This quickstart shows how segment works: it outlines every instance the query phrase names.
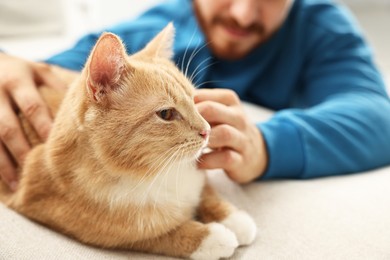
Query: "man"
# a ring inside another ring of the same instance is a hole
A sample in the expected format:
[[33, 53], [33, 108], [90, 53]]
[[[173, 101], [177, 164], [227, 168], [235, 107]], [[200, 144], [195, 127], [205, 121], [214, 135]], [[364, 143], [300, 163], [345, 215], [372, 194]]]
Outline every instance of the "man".
[[[236, 182], [244, 183], [261, 178], [307, 178], [343, 174], [362, 171], [390, 164], [390, 103], [381, 77], [372, 60], [372, 55], [353, 19], [345, 9], [327, 0], [170, 0], [150, 10], [135, 20], [117, 25], [108, 30], [120, 35], [131, 54], [140, 49], [169, 22], [173, 21], [177, 31], [175, 46], [175, 62], [193, 81], [196, 85], [207, 88], [198, 90], [195, 99], [200, 113], [213, 125], [210, 142], [212, 152], [203, 156], [198, 167], [210, 169], [221, 168]], [[14, 111], [15, 105], [28, 117], [43, 139], [50, 131], [50, 117], [46, 107], [36, 91], [36, 84], [42, 82], [57, 88], [61, 83], [46, 67], [4, 55], [0, 56], [0, 132], [1, 136], [0, 157], [1, 176], [12, 188], [16, 187], [15, 166], [10, 155], [14, 158], [16, 163], [21, 163], [29, 147], [22, 134]], [[81, 39], [73, 48], [50, 58], [45, 62], [76, 71], [81, 69], [99, 34], [89, 34]], [[276, 110], [275, 115], [267, 122], [252, 124], [241, 109], [240, 99]]]

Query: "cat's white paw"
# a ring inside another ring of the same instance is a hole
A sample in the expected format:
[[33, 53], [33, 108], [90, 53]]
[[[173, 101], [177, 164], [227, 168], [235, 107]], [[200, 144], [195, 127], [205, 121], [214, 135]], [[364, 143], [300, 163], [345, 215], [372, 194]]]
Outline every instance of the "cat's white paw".
[[256, 236], [257, 231], [257, 227], [254, 221], [245, 211], [239, 210], [232, 213], [224, 220], [220, 223], [222, 224], [228, 228], [233, 231], [237, 238], [239, 245], [247, 245], [251, 244], [254, 240]]
[[234, 251], [238, 246], [237, 238], [233, 232], [224, 226], [218, 223], [209, 223], [207, 225], [209, 229], [209, 233], [207, 237], [205, 237], [196, 251], [191, 254], [190, 258], [196, 260], [211, 260], [229, 257], [233, 255]]

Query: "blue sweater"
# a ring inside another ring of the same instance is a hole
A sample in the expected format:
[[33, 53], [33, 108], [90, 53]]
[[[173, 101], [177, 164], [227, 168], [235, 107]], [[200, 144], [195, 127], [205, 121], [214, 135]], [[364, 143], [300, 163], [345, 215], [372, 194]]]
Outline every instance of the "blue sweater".
[[[117, 34], [123, 39], [129, 53], [137, 52], [169, 22], [173, 21], [176, 28], [175, 51], [175, 63], [189, 76], [193, 76], [193, 82], [200, 87], [215, 88], [230, 88], [236, 91], [243, 100], [273, 109], [277, 112], [269, 121], [257, 123], [265, 139], [269, 154], [269, 163], [263, 178], [308, 178], [343, 174], [362, 171], [390, 164], [390, 104], [382, 78], [372, 60], [372, 52], [366, 43], [355, 21], [344, 8], [333, 3], [329, 0], [295, 0], [288, 17], [280, 29], [265, 43], [253, 51], [245, 58], [238, 61], [229, 61], [217, 59], [210, 52], [195, 17], [191, 0], [171, 0], [151, 9], [136, 19], [119, 24], [107, 30]], [[46, 62], [74, 70], [80, 70], [100, 33], [85, 35], [73, 48], [49, 58]]]

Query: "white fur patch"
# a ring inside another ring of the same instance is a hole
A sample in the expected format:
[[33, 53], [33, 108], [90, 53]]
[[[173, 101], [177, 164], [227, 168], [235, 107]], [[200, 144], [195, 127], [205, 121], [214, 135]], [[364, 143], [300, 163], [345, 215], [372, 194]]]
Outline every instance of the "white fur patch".
[[211, 260], [223, 258], [232, 256], [235, 250], [238, 246], [237, 238], [235, 237], [234, 233], [221, 224], [215, 223], [211, 223], [206, 225], [210, 228], [209, 229], [210, 233], [201, 243], [197, 250], [191, 254], [190, 258], [196, 260]]
[[257, 227], [254, 221], [245, 211], [239, 210], [240, 211], [235, 211], [231, 214], [224, 220], [220, 223], [222, 224], [228, 228], [233, 231], [237, 238], [239, 245], [247, 245], [251, 244], [254, 240], [256, 236], [257, 231]]
[[144, 205], [172, 205], [189, 207], [193, 207], [197, 206], [200, 200], [200, 195], [203, 189], [205, 181], [205, 172], [198, 170], [195, 165], [186, 162], [179, 162], [173, 164], [168, 170], [159, 173], [153, 177], [138, 180], [131, 176], [131, 173], [126, 174], [122, 174], [120, 181], [113, 185], [108, 186], [106, 189], [98, 191], [97, 195], [101, 198], [105, 198], [110, 203], [111, 207], [122, 206], [128, 205], [129, 203], [141, 206]]

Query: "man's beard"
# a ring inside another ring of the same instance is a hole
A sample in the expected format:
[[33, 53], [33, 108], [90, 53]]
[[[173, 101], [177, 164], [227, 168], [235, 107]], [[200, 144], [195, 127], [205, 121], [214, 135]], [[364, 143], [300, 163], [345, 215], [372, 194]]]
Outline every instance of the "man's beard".
[[252, 24], [246, 27], [240, 26], [238, 22], [231, 18], [221, 16], [217, 16], [212, 19], [210, 24], [206, 24], [206, 22], [203, 18], [195, 1], [194, 2], [194, 8], [197, 19], [204, 33], [210, 49], [215, 56], [225, 59], [230, 60], [234, 60], [242, 58], [246, 55], [257, 46], [257, 45], [250, 49], [241, 50], [241, 44], [243, 43], [230, 41], [231, 42], [225, 42], [225, 45], [223, 49], [218, 47], [213, 43], [211, 35], [212, 31], [213, 30], [209, 28], [214, 28], [219, 26], [238, 30], [247, 32], [248, 34], [255, 35], [259, 38], [259, 46], [265, 37], [265, 27], [261, 24]]
[[211, 26], [218, 26], [218, 25], [237, 30], [241, 30], [251, 34], [256, 34], [262, 36], [263, 36], [265, 32], [265, 27], [261, 24], [255, 23], [248, 25], [250, 26], [244, 27], [240, 26], [238, 22], [235, 20], [231, 18], [219, 16], [215, 16], [211, 22]]

